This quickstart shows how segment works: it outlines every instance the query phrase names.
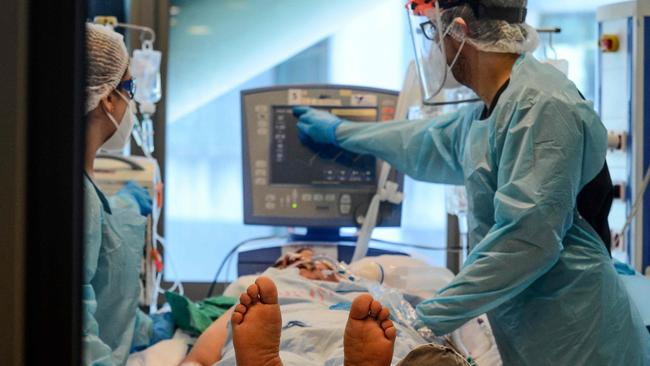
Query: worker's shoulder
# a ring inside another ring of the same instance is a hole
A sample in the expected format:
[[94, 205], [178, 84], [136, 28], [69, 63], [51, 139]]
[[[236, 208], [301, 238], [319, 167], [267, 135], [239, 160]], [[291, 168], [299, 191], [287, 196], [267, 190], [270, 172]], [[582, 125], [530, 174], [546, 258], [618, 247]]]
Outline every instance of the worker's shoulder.
[[549, 103], [556, 105], [566, 105], [571, 106], [585, 102], [584, 98], [575, 84], [571, 81], [560, 71], [551, 65], [540, 62], [531, 55], [527, 55], [513, 67], [509, 85], [504, 95], [507, 100], [514, 101], [521, 107]]

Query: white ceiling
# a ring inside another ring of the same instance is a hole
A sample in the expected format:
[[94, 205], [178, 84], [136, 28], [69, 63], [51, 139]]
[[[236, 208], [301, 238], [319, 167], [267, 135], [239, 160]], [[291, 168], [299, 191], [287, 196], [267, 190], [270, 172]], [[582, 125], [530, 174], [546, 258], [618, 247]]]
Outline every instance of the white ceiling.
[[351, 20], [382, 2], [398, 0], [332, 0], [322, 1], [308, 0], [177, 0], [171, 13], [175, 14], [171, 19], [168, 88], [168, 120], [174, 121], [234, 87], [267, 70], [335, 32]]
[[596, 8], [603, 5], [621, 2], [625, 0], [528, 0], [528, 6], [530, 11], [543, 13], [548, 12], [560, 13], [577, 12], [595, 12]]
[[[393, 3], [396, 10], [403, 9], [404, 0], [231, 0], [176, 0], [177, 7], [172, 9], [168, 82], [168, 120], [174, 121], [241, 83], [270, 68], [333, 33], [355, 18], [383, 4]], [[615, 0], [529, 0], [528, 6], [532, 16], [544, 13], [594, 12], [598, 6], [621, 1]]]

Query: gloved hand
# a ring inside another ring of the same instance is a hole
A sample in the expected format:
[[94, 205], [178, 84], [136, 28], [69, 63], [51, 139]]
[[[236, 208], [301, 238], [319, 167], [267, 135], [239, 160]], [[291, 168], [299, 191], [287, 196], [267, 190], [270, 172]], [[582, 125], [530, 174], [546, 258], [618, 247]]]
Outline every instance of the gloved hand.
[[136, 202], [140, 209], [140, 215], [147, 216], [151, 214], [153, 209], [153, 202], [151, 197], [148, 191], [144, 188], [133, 181], [129, 181], [116, 193], [119, 195], [124, 195], [132, 197]]
[[326, 112], [308, 107], [300, 106], [293, 107], [293, 113], [299, 120], [297, 126], [301, 135], [301, 141], [305, 135], [311, 138], [314, 142], [322, 144], [332, 144], [338, 146], [336, 135], [336, 129], [343, 121], [338, 117]]

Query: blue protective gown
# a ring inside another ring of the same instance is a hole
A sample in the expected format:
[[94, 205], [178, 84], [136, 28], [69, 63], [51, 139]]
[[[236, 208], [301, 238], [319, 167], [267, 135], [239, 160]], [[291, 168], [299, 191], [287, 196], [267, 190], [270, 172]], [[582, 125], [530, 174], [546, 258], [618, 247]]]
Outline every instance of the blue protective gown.
[[145, 234], [146, 218], [140, 214], [140, 209], [135, 199], [127, 194], [119, 194], [108, 199], [93, 183], [88, 177], [84, 175], [85, 218], [84, 237], [84, 279], [82, 287], [83, 309], [83, 329], [82, 336], [84, 365], [124, 365], [133, 346], [140, 346], [148, 344], [151, 331], [151, 320], [138, 309], [138, 303], [140, 287], [139, 274], [143, 252]]
[[389, 162], [397, 169], [416, 179], [431, 182], [466, 186], [468, 196], [470, 253], [461, 271], [451, 283], [433, 298], [425, 301], [417, 307], [418, 316], [437, 334], [448, 334], [473, 317], [487, 313], [505, 365], [650, 365], [650, 337], [616, 272], [600, 237], [577, 212], [576, 201], [579, 191], [596, 176], [604, 166], [607, 144], [607, 132], [590, 103], [583, 100], [574, 85], [557, 70], [527, 55], [521, 57], [513, 68], [510, 81], [488, 119], [480, 120], [484, 104], [472, 105], [433, 120], [405, 121], [366, 124], [345, 122], [336, 130], [337, 141], [342, 148], [359, 153], [369, 153]]

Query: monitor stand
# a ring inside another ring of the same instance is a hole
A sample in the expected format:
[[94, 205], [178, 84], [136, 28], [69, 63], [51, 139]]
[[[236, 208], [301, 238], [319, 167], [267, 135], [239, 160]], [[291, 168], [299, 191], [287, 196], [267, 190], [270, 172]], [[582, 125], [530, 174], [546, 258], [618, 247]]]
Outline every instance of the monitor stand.
[[306, 234], [291, 234], [290, 238], [290, 242], [318, 242], [322, 243], [327, 242], [335, 243], [342, 242], [357, 242], [357, 236], [344, 236], [340, 235], [340, 228], [336, 227], [330, 228], [324, 228], [308, 227]]

